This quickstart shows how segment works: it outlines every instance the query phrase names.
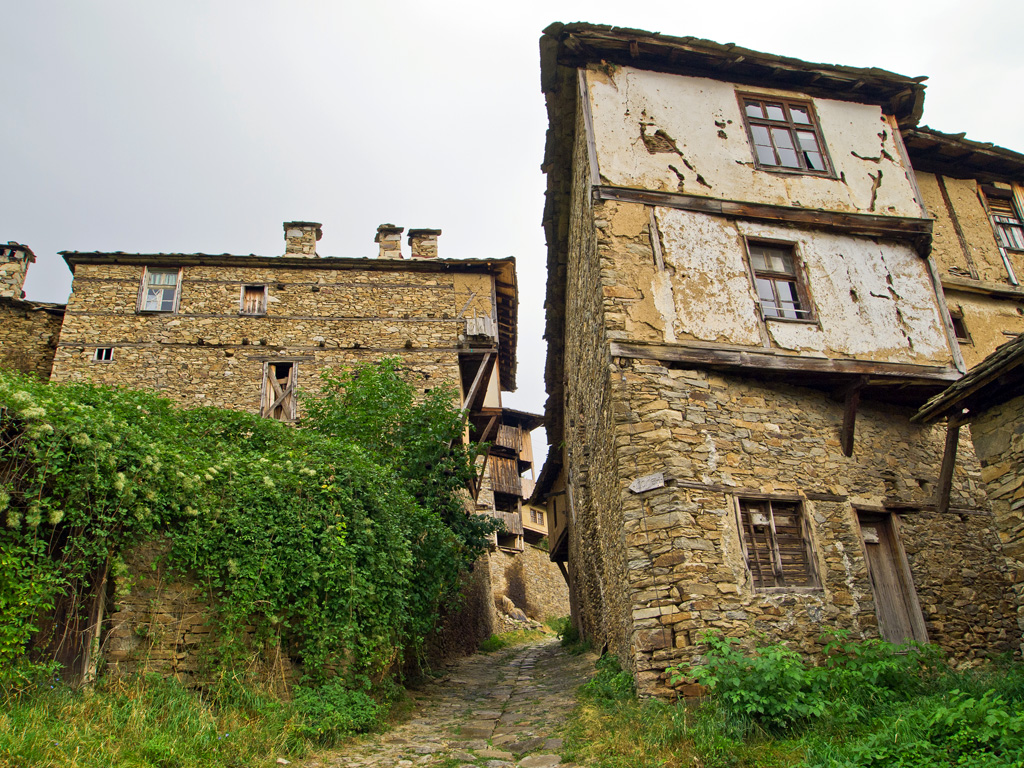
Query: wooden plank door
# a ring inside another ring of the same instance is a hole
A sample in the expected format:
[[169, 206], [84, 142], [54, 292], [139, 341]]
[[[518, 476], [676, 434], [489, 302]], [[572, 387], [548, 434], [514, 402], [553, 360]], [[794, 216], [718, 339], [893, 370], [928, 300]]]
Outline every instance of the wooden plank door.
[[906, 557], [898, 538], [897, 524], [891, 515], [858, 513], [868, 570], [873, 590], [880, 633], [883, 639], [893, 643], [902, 643], [908, 641], [927, 642], [927, 636], [920, 608], [909, 570]]

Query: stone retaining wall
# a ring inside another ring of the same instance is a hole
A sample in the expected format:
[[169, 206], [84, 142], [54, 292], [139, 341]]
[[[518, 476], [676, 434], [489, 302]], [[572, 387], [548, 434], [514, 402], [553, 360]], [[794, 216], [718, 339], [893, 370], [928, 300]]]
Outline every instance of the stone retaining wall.
[[523, 552], [512, 552], [500, 548], [490, 552], [488, 557], [492, 590], [496, 599], [501, 595], [507, 596], [531, 618], [540, 621], [569, 615], [568, 587], [557, 565], [550, 561], [548, 551], [526, 543]]
[[60, 332], [63, 313], [62, 308], [57, 305], [43, 305], [14, 298], [0, 298], [0, 367], [15, 369], [27, 373], [34, 373], [45, 380], [49, 378]]

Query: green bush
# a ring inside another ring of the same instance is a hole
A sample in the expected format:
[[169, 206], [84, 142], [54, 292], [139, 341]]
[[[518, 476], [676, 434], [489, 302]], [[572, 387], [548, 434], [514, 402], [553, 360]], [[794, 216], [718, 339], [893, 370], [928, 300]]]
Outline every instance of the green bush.
[[326, 373], [320, 398], [307, 400], [302, 430], [244, 413], [210, 408], [182, 409], [155, 394], [86, 384], [51, 384], [7, 371], [0, 373], [0, 588], [0, 683], [32, 677], [24, 654], [39, 617], [52, 610], [58, 596], [68, 611], [84, 611], [92, 585], [104, 572], [121, 579], [125, 549], [138, 541], [163, 537], [170, 543], [169, 564], [210, 587], [221, 621], [220, 663], [231, 668], [253, 652], [246, 638], [278, 644], [302, 664], [309, 684], [342, 674], [350, 686], [382, 678], [419, 649], [434, 627], [438, 605], [456, 599], [460, 576], [483, 550], [491, 524], [482, 516], [466, 515], [464, 487], [472, 472], [473, 452], [461, 443], [462, 419], [453, 390], [438, 386], [418, 399], [397, 359], [335, 375]]
[[622, 702], [627, 701], [635, 697], [635, 689], [632, 674], [628, 671], [622, 669], [617, 657], [613, 655], [606, 654], [599, 659], [596, 664], [597, 671], [593, 678], [581, 687], [581, 693], [584, 697], [600, 702]]
[[315, 688], [295, 687], [293, 702], [302, 722], [294, 726], [294, 734], [323, 747], [330, 747], [352, 734], [369, 732], [378, 728], [382, 725], [386, 709], [364, 691], [348, 689], [340, 680], [333, 680]]

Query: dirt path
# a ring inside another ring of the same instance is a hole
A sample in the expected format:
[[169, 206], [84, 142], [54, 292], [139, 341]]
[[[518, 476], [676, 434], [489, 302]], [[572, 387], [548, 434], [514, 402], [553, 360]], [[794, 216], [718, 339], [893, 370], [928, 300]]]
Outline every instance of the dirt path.
[[569, 768], [560, 762], [558, 729], [575, 702], [575, 691], [595, 669], [593, 656], [567, 656], [555, 638], [495, 653], [474, 655], [456, 663], [445, 677], [413, 693], [416, 703], [412, 719], [384, 734], [368, 737], [347, 748], [305, 764], [309, 768], [411, 768], [415, 766], [442, 766], [446, 768], [547, 768], [558, 765]]

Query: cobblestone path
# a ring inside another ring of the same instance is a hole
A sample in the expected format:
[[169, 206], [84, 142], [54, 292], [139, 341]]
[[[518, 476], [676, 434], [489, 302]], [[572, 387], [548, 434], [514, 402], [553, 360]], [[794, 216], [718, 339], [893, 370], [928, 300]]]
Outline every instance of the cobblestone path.
[[558, 729], [575, 703], [575, 691], [593, 672], [595, 656], [567, 656], [555, 638], [490, 654], [480, 653], [456, 662], [445, 677], [414, 692], [415, 709], [410, 720], [385, 733], [369, 737], [306, 764], [307, 768], [417, 768], [424, 765], [451, 768], [546, 768], [553, 766], [570, 768], [570, 764], [560, 762]]

